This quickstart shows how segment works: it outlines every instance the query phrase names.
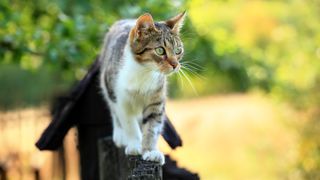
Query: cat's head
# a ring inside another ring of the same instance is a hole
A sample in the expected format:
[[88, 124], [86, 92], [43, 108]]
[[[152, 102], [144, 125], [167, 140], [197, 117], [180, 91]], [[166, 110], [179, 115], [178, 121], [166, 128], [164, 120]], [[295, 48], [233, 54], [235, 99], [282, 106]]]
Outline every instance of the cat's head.
[[181, 60], [184, 53], [183, 44], [179, 36], [179, 32], [183, 24], [186, 13], [184, 12], [166, 21], [154, 22], [152, 16], [147, 13], [140, 16], [137, 20], [135, 25], [132, 29], [130, 33], [130, 45], [136, 61], [141, 64], [149, 67], [156, 71], [166, 74], [170, 74], [171, 72], [175, 72], [180, 69], [180, 65], [179, 61]]

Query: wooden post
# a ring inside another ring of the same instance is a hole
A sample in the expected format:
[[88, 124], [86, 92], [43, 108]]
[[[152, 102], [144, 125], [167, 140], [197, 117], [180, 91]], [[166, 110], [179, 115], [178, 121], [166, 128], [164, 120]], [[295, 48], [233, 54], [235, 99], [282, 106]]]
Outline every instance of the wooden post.
[[40, 180], [40, 169], [38, 168], [33, 168], [32, 171], [33, 171], [34, 179], [35, 180]]
[[5, 166], [2, 164], [0, 164], [0, 180], [7, 180], [7, 172]]
[[99, 164], [100, 180], [107, 180], [111, 179], [118, 180], [145, 180], [149, 179], [156, 180], [162, 180], [162, 168], [160, 164], [155, 162], [146, 161], [142, 160], [141, 156], [126, 156], [124, 153], [124, 149], [120, 149], [115, 146], [113, 142], [111, 137], [106, 137], [108, 138], [103, 138], [98, 141], [98, 154]]

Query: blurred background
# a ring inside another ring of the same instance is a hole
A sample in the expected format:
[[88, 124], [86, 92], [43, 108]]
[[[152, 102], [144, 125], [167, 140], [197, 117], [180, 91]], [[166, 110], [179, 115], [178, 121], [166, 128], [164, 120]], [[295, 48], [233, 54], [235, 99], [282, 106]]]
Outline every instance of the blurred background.
[[[178, 161], [179, 165], [199, 173], [201, 179], [320, 179], [320, 111], [319, 107], [320, 95], [320, 0], [294, 0], [272, 1], [238, 0], [220, 1], [202, 0], [143, 0], [131, 1], [74, 0], [70, 1], [58, 0], [30, 0], [26, 1], [12, 0], [1, 0], [0, 5], [0, 172], [6, 172], [8, 179], [32, 179], [38, 173], [46, 179], [60, 179], [61, 172], [55, 168], [59, 162], [58, 153], [40, 152], [33, 145], [50, 121], [50, 109], [53, 98], [66, 92], [83, 77], [99, 52], [104, 34], [114, 21], [125, 18], [135, 18], [145, 12], [150, 12], [156, 20], [165, 20], [187, 9], [188, 15], [181, 34], [185, 46], [184, 69], [185, 76], [176, 75], [170, 76], [170, 88], [167, 112], [184, 141], [184, 146], [175, 150], [170, 150], [162, 139], [159, 147]], [[65, 145], [68, 149], [66, 156], [67, 179], [79, 179], [78, 157], [76, 151], [76, 130], [72, 129], [66, 138]]]

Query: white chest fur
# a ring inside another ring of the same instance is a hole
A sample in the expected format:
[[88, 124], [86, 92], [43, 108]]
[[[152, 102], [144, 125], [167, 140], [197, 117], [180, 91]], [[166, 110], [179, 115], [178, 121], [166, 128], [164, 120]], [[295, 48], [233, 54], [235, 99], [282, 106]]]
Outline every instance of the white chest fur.
[[137, 91], [143, 94], [159, 88], [160, 84], [159, 84], [162, 79], [164, 78], [163, 75], [155, 70], [156, 66], [151, 63], [146, 65], [142, 65], [135, 60], [133, 56], [129, 46], [128, 45], [125, 47], [124, 54], [124, 64], [120, 71], [119, 76], [119, 78], [117, 84], [119, 89], [116, 89], [120, 91], [124, 89], [131, 91]]
[[119, 103], [126, 106], [126, 108], [130, 109], [129, 111], [134, 114], [141, 114], [145, 105], [150, 102], [150, 93], [160, 88], [164, 82], [163, 78], [166, 78], [162, 74], [156, 71], [156, 66], [151, 63], [146, 65], [147, 64], [140, 64], [135, 60], [131, 51], [129, 45], [126, 45], [124, 52], [124, 63], [119, 72], [119, 75], [116, 83], [115, 90]]

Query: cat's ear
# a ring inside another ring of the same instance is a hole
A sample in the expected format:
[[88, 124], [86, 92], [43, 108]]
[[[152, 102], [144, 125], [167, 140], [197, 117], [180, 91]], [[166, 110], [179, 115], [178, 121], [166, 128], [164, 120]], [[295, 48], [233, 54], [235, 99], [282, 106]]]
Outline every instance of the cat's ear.
[[137, 37], [138, 38], [149, 35], [151, 31], [157, 31], [155, 27], [154, 22], [152, 16], [148, 13], [146, 13], [142, 15], [137, 19], [135, 27], [135, 34]]
[[183, 12], [174, 17], [170, 19], [165, 22], [171, 29], [171, 31], [177, 34], [179, 33], [181, 28], [182, 28], [184, 20], [186, 15], [186, 11]]

